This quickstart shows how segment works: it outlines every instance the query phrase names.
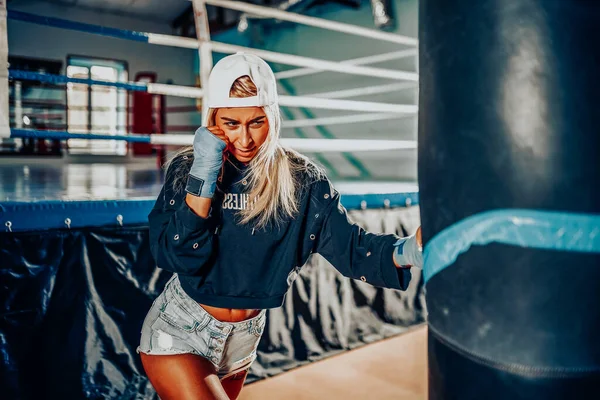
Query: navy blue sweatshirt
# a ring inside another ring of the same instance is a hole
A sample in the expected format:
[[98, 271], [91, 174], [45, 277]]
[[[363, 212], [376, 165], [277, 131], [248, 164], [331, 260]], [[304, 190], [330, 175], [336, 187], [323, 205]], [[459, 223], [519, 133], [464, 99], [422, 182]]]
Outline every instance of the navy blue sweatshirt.
[[275, 308], [281, 306], [291, 283], [312, 253], [319, 253], [346, 277], [363, 280], [374, 286], [405, 290], [411, 278], [410, 269], [398, 269], [393, 262], [393, 246], [398, 237], [394, 235], [372, 234], [350, 221], [345, 209], [340, 202], [340, 195], [325, 177], [307, 171], [300, 176], [302, 184], [299, 193], [299, 214], [277, 226], [254, 230], [252, 223], [240, 225], [238, 211], [251, 205], [251, 200], [245, 192], [247, 185], [244, 175], [245, 167], [234, 159], [225, 161], [222, 178], [217, 187], [208, 218], [199, 217], [186, 205], [186, 191], [174, 186], [175, 170], [189, 171], [190, 159], [180, 156], [173, 161], [166, 174], [165, 183], [149, 216], [150, 240], [151, 250], [158, 267], [178, 274], [182, 287], [189, 296], [200, 303], [216, 307], [242, 309], [256, 309]]

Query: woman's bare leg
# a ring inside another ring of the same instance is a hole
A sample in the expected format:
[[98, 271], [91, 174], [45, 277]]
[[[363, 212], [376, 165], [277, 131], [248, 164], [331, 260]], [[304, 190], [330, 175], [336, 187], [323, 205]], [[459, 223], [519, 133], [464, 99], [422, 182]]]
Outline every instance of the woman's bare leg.
[[215, 372], [214, 366], [207, 359], [191, 354], [169, 355], [148, 355], [140, 352], [143, 366], [152, 385], [162, 400], [196, 400], [200, 399], [215, 400], [229, 400], [230, 398]]
[[231, 400], [235, 400], [239, 395], [242, 389], [246, 379], [249, 370], [244, 370], [222, 380], [221, 382], [224, 389], [227, 394]]

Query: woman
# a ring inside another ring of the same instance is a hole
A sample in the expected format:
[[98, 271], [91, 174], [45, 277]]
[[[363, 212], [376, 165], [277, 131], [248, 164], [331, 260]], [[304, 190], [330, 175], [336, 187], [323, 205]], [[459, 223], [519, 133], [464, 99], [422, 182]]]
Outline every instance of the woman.
[[151, 308], [144, 322], [139, 350], [146, 373], [161, 399], [235, 399], [239, 395], [249, 368], [256, 357], [256, 349], [265, 325], [266, 309], [280, 307], [289, 287], [312, 252], [319, 253], [344, 275], [382, 287], [405, 289], [410, 281], [410, 265], [421, 266], [420, 235], [400, 239], [393, 235], [377, 235], [366, 232], [350, 222], [335, 190], [319, 168], [302, 155], [282, 147], [279, 141], [280, 119], [274, 75], [268, 64], [256, 56], [239, 53], [218, 61], [211, 73], [205, 99], [210, 107], [206, 126], [196, 130], [193, 148], [186, 149], [174, 157], [167, 169], [165, 184], [149, 217], [151, 249], [158, 267], [173, 272], [173, 276]]

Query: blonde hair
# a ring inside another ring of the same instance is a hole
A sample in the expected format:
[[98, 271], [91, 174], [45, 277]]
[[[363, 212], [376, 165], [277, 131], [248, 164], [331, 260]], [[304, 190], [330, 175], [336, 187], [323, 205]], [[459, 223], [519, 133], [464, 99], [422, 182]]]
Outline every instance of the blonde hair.
[[[266, 140], [261, 146], [257, 154], [250, 162], [245, 177], [248, 183], [247, 190], [250, 199], [254, 200], [254, 205], [238, 212], [241, 217], [240, 223], [245, 224], [252, 222], [256, 228], [263, 228], [270, 224], [279, 225], [287, 218], [293, 218], [299, 213], [299, 194], [302, 184], [306, 183], [307, 172], [312, 181], [323, 178], [324, 172], [306, 157], [297, 152], [282, 146], [279, 140], [280, 135], [281, 119], [279, 106], [275, 104], [262, 107], [269, 123], [269, 132]], [[239, 98], [251, 97], [257, 95], [257, 89], [249, 76], [242, 76], [235, 81], [229, 93], [230, 97]], [[180, 167], [175, 171], [174, 186], [182, 188], [191, 164], [191, 160], [186, 166]], [[207, 126], [214, 126], [217, 109], [210, 109], [205, 122]], [[190, 146], [177, 153], [168, 164], [167, 168], [177, 156], [187, 155], [190, 159], [194, 149]]]

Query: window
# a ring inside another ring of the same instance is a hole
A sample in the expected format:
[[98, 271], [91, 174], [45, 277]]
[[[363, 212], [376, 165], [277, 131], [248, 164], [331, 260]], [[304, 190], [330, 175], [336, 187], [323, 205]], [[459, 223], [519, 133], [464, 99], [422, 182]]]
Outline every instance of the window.
[[[109, 135], [125, 134], [127, 130], [126, 123], [126, 112], [127, 94], [125, 90], [108, 86], [67, 83], [67, 103], [68, 107], [67, 120], [68, 131], [72, 133], [89, 133]], [[67, 64], [67, 77], [115, 82], [125, 82], [128, 78], [126, 62], [79, 57], [69, 57]], [[127, 142], [115, 140], [103, 140], [69, 139], [68, 144], [70, 154], [127, 155]]]

